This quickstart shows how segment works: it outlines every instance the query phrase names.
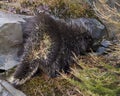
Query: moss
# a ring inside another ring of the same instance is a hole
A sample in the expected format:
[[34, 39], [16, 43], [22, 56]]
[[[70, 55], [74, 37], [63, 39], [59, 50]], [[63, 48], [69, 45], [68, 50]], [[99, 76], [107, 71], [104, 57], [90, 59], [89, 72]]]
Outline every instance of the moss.
[[19, 14], [24, 14], [23, 13], [21, 13], [21, 8], [31, 10], [31, 12], [25, 13], [27, 15], [32, 15], [34, 14], [34, 10], [35, 10], [37, 6], [42, 5], [46, 5], [48, 6], [51, 13], [52, 14], [61, 18], [66, 18], [64, 19], [72, 18], [87, 17], [97, 17], [94, 14], [93, 10], [92, 9], [85, 1], [79, 0], [37, 0], [33, 1], [25, 0], [19, 0], [21, 1], [16, 1], [18, 5], [19, 2], [21, 6], [19, 6], [19, 7], [11, 3], [2, 2], [2, 3], [0, 1], [0, 5], [2, 4], [1, 9], [8, 10], [9, 10], [9, 7], [15, 7], [13, 8], [17, 11], [15, 12]]
[[68, 95], [67, 90], [69, 91], [73, 91], [74, 92], [70, 94], [72, 95], [73, 94], [79, 94], [76, 90], [72, 90], [76, 87], [73, 86], [66, 80], [61, 77], [60, 77], [53, 79], [47, 79], [43, 76], [37, 76], [33, 78], [29, 81], [20, 87], [20, 91], [21, 89], [25, 94], [26, 92], [27, 96], [55, 96], [53, 95], [58, 96], [69, 96], [69, 93]]
[[63, 18], [71, 18], [86, 17], [91, 17], [95, 16], [93, 11], [87, 3], [82, 1], [83, 0], [78, 1], [80, 0], [47, 0], [41, 1], [40, 0], [30, 3], [29, 1], [25, 1], [21, 2], [21, 5], [25, 7], [31, 7], [29, 8], [34, 7], [31, 9], [33, 9], [38, 6], [41, 5], [47, 5], [49, 7], [51, 14], [52, 14], [58, 17]]
[[61, 18], [76, 18], [89, 16], [87, 17], [91, 16], [89, 15], [90, 13], [92, 17], [94, 14], [90, 7], [87, 3], [77, 0], [56, 0], [58, 1], [54, 0], [52, 1], [54, 1], [53, 4], [49, 5], [49, 1], [48, 3], [49, 7], [50, 7], [51, 11], [52, 14]]
[[34, 5], [34, 1], [33, 3], [28, 0], [24, 0], [21, 2], [21, 6], [24, 7], [30, 7]]
[[[118, 96], [119, 94], [118, 90], [120, 90], [120, 85], [119, 87], [120, 81], [119, 82], [120, 78], [120, 75], [116, 74], [117, 73], [119, 73], [120, 74], [120, 69], [116, 68], [114, 67], [116, 66], [110, 65], [110, 64], [106, 59], [105, 57], [90, 55], [90, 57], [89, 55], [87, 59], [86, 56], [85, 57], [85, 62], [83, 58], [82, 60], [78, 58], [76, 60], [78, 65], [82, 67], [83, 68], [82, 70], [78, 69], [79, 68], [73, 69], [72, 75], [73, 73], [77, 79], [78, 78], [81, 82], [77, 81], [77, 80], [66, 77], [66, 78], [70, 83], [79, 87], [79, 91], [80, 89], [84, 95], [87, 96]], [[87, 60], [87, 63], [86, 61]]]

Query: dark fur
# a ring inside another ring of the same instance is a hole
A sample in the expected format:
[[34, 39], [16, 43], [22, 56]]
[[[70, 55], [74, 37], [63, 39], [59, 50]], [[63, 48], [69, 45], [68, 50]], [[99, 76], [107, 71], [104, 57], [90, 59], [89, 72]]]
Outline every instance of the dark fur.
[[[69, 71], [69, 67], [73, 62], [72, 58], [73, 56], [73, 52], [77, 55], [83, 54], [88, 51], [92, 47], [93, 41], [91, 34], [81, 25], [79, 23], [78, 25], [73, 22], [75, 20], [71, 21], [68, 21], [66, 24], [66, 21], [61, 19], [58, 19], [54, 17], [47, 13], [40, 13], [39, 15], [31, 19], [25, 21], [27, 21], [24, 25], [23, 31], [24, 33], [24, 44], [22, 49], [23, 53], [21, 57], [21, 63], [16, 70], [13, 77], [14, 79], [12, 82], [13, 84], [18, 85], [22, 84], [27, 80], [39, 69], [46, 73], [47, 74], [51, 77], [56, 77], [58, 73], [58, 72], [62, 71], [67, 72]], [[45, 45], [43, 36], [46, 35], [46, 33], [49, 38], [48, 40], [51, 46]], [[43, 56], [42, 49], [43, 51], [46, 47], [50, 47], [46, 50], [48, 50], [50, 51], [43, 54], [46, 54], [46, 57]], [[37, 52], [37, 57], [36, 57], [34, 52]]]

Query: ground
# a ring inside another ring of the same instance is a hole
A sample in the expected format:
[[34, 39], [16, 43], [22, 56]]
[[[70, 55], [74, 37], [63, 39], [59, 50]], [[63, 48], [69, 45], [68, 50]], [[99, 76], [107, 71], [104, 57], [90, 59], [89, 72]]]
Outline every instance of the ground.
[[[63, 76], [64, 77], [59, 77], [55, 79], [46, 79], [46, 76], [44, 75], [41, 76], [40, 73], [39, 75], [34, 77], [29, 81], [20, 87], [20, 91], [21, 90], [29, 96], [36, 95], [34, 96], [39, 96], [41, 93], [41, 96], [84, 96], [83, 94], [87, 94], [85, 96], [89, 96], [88, 93], [84, 92], [84, 91], [79, 89], [79, 86], [74, 86], [77, 84], [73, 83], [71, 85], [71, 81], [68, 80], [68, 77], [74, 78], [73, 77], [69, 75], [71, 74], [67, 75], [67, 78]], [[101, 82], [103, 78], [103, 81], [107, 79], [108, 79], [108, 82], [106, 80], [103, 84], [104, 85], [103, 89], [108, 84], [108, 86], [111, 86], [110, 90], [114, 90], [114, 88], [118, 88], [117, 93], [110, 93], [108, 90], [108, 96], [111, 94], [114, 94], [110, 96], [119, 96], [120, 92], [120, 69], [119, 71], [120, 65], [120, 57], [118, 57], [120, 54], [120, 53], [117, 52], [120, 50], [115, 49], [117, 50], [113, 51], [106, 55], [102, 56], [80, 56], [80, 59], [78, 60], [82, 60], [82, 64], [83, 62], [88, 68], [88, 65], [90, 69], [95, 68], [99, 68], [100, 70], [100, 74], [98, 71], [98, 74], [94, 74], [95, 70], [91, 70], [91, 76], [93, 71], [94, 76], [95, 75], [100, 75], [97, 77], [101, 76], [100, 79], [102, 79], [98, 82]], [[109, 66], [104, 65], [100, 65], [97, 63], [104, 63], [110, 65], [111, 69], [107, 68]], [[80, 74], [81, 76], [85, 75], [89, 75], [86, 70], [84, 75], [84, 71], [80, 71], [83, 72]], [[102, 78], [102, 73], [111, 74], [111, 75], [106, 76]], [[96, 86], [94, 85], [97, 84], [95, 80], [94, 81], [92, 86]], [[94, 95], [96, 96], [100, 96], [101, 95]], [[113, 78], [114, 79], [110, 80], [109, 79]], [[106, 96], [102, 94], [101, 96], [102, 96]], [[117, 47], [118, 47], [118, 45], [114, 46]], [[93, 80], [95, 77], [92, 77]], [[78, 81], [80, 80], [74, 79]], [[98, 90], [99, 91], [100, 91], [99, 87]], [[101, 89], [102, 91], [100, 92], [103, 92], [103, 90]], [[99, 92], [95, 92], [96, 94]], [[116, 70], [114, 69], [115, 67], [116, 69]], [[78, 77], [80, 76], [75, 76]], [[87, 69], [83, 69], [85, 70]], [[83, 79], [85, 79], [84, 77]], [[120, 49], [120, 46], [119, 47]], [[108, 69], [110, 70], [107, 70]], [[74, 73], [74, 70], [73, 71]], [[109, 72], [110, 71], [112, 72]], [[105, 83], [106, 82], [106, 85]], [[96, 89], [97, 91], [97, 88]]]
[[[103, 55], [99, 56], [92, 53], [92, 55], [83, 56], [75, 57], [76, 61], [77, 63], [78, 61], [78, 65], [72, 66], [73, 72], [72, 70], [70, 75], [62, 74], [62, 76], [52, 79], [47, 76], [44, 74], [39, 74], [39, 73], [30, 80], [23, 85], [17, 88], [19, 89], [29, 96], [120, 96], [120, 42], [118, 41], [117, 43], [111, 46], [108, 49], [107, 53]], [[2, 8], [6, 9], [6, 7], [3, 7], [4, 4], [6, 5], [7, 4], [11, 6], [14, 6], [14, 3], [6, 3], [0, 2], [0, 3], [2, 6]], [[9, 77], [14, 70], [13, 70], [9, 72], [10, 73], [5, 75], [8, 77]], [[12, 10], [15, 8], [11, 9], [9, 9], [16, 13], [16, 11]], [[30, 13], [27, 10], [28, 14], [32, 14], [34, 13]], [[19, 5], [17, 2], [17, 9]], [[83, 10], [82, 10], [84, 14], [85, 16], [85, 14]], [[61, 11], [59, 10], [59, 12], [63, 12]], [[85, 11], [86, 13], [87, 11], [87, 10]], [[92, 13], [88, 14], [91, 15], [91, 14]], [[81, 14], [82, 16], [84, 15], [82, 14]], [[59, 7], [61, 6], [56, 6]]]

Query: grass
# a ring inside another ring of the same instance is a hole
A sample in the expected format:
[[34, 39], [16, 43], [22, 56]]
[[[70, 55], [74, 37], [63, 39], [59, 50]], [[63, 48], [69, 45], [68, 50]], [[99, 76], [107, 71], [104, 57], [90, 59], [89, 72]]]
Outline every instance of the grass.
[[23, 91], [23, 92], [27, 94], [27, 96], [75, 96], [73, 95], [78, 96], [82, 96], [77, 90], [76, 92], [76, 87], [71, 84], [66, 80], [64, 78], [60, 77], [53, 79], [50, 78], [46, 79], [45, 75], [41, 75], [43, 76], [37, 76], [33, 78], [25, 84], [20, 87], [19, 89]]
[[[117, 38], [119, 38], [120, 34], [119, 35], [120, 29], [120, 13], [119, 8], [120, 10], [120, 4], [119, 0], [117, 0], [113, 1], [113, 5], [115, 5], [111, 7], [110, 4], [107, 3], [108, 0], [98, 0], [95, 2], [93, 2], [93, 8], [95, 12], [96, 15], [98, 15], [96, 16], [100, 18], [102, 22], [106, 25], [107, 29], [109, 31], [109, 35], [110, 37], [113, 33], [114, 34], [116, 35], [117, 33]], [[112, 6], [112, 3], [111, 4]]]
[[[69, 96], [119, 96], [120, 92], [120, 66], [118, 66], [120, 63], [120, 57], [115, 57], [120, 55], [119, 49], [115, 47], [115, 51], [108, 54], [108, 56], [98, 56], [91, 54], [90, 54], [86, 56], [82, 56], [76, 57], [75, 55], [74, 59], [76, 62], [76, 64], [70, 68], [72, 70], [70, 74], [62, 74], [61, 72], [61, 76], [53, 79], [49, 78], [44, 74], [39, 74], [23, 85], [19, 88], [21, 90], [29, 96]], [[113, 55], [112, 57], [108, 58], [106, 57]], [[115, 62], [118, 61], [118, 64]]]
[[[111, 50], [115, 50], [113, 51], [108, 53], [107, 55], [103, 56], [97, 56], [93, 55], [74, 57], [76, 64], [75, 66], [71, 68], [72, 72], [68, 75], [64, 74], [60, 74], [63, 76], [53, 79], [49, 78], [45, 75], [43, 75], [39, 74], [23, 85], [18, 88], [28, 95], [29, 96], [120, 96], [120, 45], [114, 45], [116, 46], [112, 46]], [[43, 5], [47, 5], [49, 8], [52, 14], [61, 18], [68, 18], [89, 17], [95, 17], [98, 16], [106, 25], [108, 30], [116, 32], [119, 37], [119, 31], [120, 33], [119, 27], [120, 29], [120, 23], [118, 18], [120, 18], [120, 14], [117, 9], [113, 9], [108, 6], [104, 1], [105, 0], [98, 0], [97, 3], [93, 3], [93, 7], [96, 14], [96, 16], [95, 15], [93, 11], [88, 4], [87, 4], [81, 0], [36, 0], [36, 1], [32, 3], [27, 0], [17, 0], [18, 3], [19, 1], [20, 6], [15, 6], [8, 3], [6, 3], [0, 2], [0, 8], [7, 10], [8, 5], [9, 6], [14, 6], [14, 7], [19, 10], [17, 11], [19, 14], [20, 9], [25, 7], [29, 9], [30, 10], [32, 10], [30, 14], [34, 15], [33, 11], [36, 6]], [[112, 25], [112, 27], [108, 27], [108, 25]]]
[[73, 70], [71, 74], [72, 74], [78, 79], [70, 78], [66, 77], [68, 76], [63, 75], [64, 79], [65, 78], [71, 83], [78, 87], [84, 95], [85, 96], [119, 96], [120, 94], [120, 68], [116, 67], [108, 63], [106, 59], [105, 61], [105, 58], [92, 55], [88, 56], [89, 59], [86, 60], [89, 62], [85, 62], [85, 61], [81, 59], [75, 58], [75, 60], [80, 67], [82, 68], [81, 70], [77, 68], [75, 69], [71, 69]]
[[17, 13], [21, 14], [21, 9], [31, 11], [29, 12], [23, 13], [29, 15], [33, 15], [36, 7], [40, 6], [41, 5], [47, 5], [49, 9], [50, 13], [58, 17], [67, 19], [70, 18], [86, 17], [95, 17], [94, 13], [90, 6], [85, 2], [82, 1], [84, 0], [37, 0], [30, 2], [30, 0], [15, 0], [17, 5], [17, 6], [12, 5], [14, 4], [4, 2], [0, 4], [3, 6], [1, 8], [5, 10], [9, 10], [7, 9], [9, 5], [10, 9], [11, 7], [15, 9], [16, 10], [15, 13]]

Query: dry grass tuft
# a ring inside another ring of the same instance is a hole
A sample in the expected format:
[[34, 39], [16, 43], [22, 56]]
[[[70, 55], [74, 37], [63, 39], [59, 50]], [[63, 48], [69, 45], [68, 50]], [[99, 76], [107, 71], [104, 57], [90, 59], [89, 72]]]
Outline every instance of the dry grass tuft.
[[117, 33], [118, 37], [117, 35], [118, 39], [120, 35], [119, 32], [120, 34], [120, 2], [116, 2], [120, 0], [114, 0], [116, 1], [109, 0], [113, 2], [109, 3], [107, 2], [109, 1], [103, 0], [98, 0], [95, 2], [93, 2], [93, 7], [96, 14], [102, 21], [106, 26], [109, 32], [110, 38], [111, 36], [111, 35], [115, 34], [116, 35]]

